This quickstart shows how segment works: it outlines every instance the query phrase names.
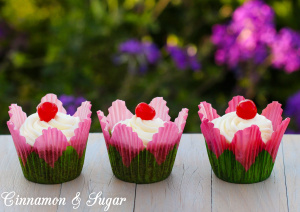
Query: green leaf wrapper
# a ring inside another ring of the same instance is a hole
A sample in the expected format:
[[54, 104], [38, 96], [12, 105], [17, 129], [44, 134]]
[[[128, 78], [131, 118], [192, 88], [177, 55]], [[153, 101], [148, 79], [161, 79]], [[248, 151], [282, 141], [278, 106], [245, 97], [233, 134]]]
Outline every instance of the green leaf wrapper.
[[174, 146], [167, 156], [165, 161], [161, 165], [157, 164], [156, 160], [153, 154], [149, 152], [149, 151], [145, 149], [142, 151], [134, 158], [132, 160], [129, 167], [126, 167], [123, 163], [122, 158], [116, 148], [110, 145], [109, 146], [108, 153], [113, 173], [119, 179], [128, 182], [136, 183], [141, 184], [146, 184], [161, 181], [167, 178], [170, 174], [172, 170], [176, 156], [177, 152], [177, 145]]
[[73, 180], [79, 176], [82, 170], [84, 162], [85, 154], [85, 149], [82, 156], [80, 159], [76, 151], [72, 146], [68, 146], [67, 148], [55, 163], [53, 168], [48, 165], [45, 160], [40, 158], [36, 152], [32, 152], [27, 159], [26, 165], [24, 166], [21, 159], [19, 158], [23, 173], [26, 179], [33, 182], [43, 184], [57, 184], [62, 183]]
[[235, 159], [235, 156], [232, 151], [226, 150], [220, 155], [218, 159], [217, 159], [215, 154], [210, 150], [208, 148], [206, 143], [209, 160], [214, 173], [219, 178], [225, 181], [233, 183], [246, 184], [254, 183], [262, 181], [269, 177], [273, 169], [274, 164], [271, 156], [268, 152], [264, 150], [258, 154], [254, 162], [251, 166], [247, 172], [244, 167]]

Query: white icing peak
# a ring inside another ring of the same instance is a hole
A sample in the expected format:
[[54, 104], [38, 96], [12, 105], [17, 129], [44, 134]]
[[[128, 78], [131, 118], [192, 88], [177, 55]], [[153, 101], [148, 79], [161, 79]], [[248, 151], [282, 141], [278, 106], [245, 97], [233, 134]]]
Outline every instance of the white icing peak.
[[113, 135], [114, 128], [119, 124], [125, 124], [128, 126], [132, 128], [133, 132], [135, 132], [137, 133], [139, 138], [143, 141], [144, 146], [147, 147], [147, 145], [152, 139], [154, 134], [157, 133], [159, 128], [164, 126], [164, 122], [165, 123], [162, 119], [158, 118], [156, 118], [152, 120], [143, 120], [135, 115], [130, 119], [127, 119], [123, 121], [121, 121], [115, 124], [111, 132]]
[[79, 117], [75, 117], [59, 112], [57, 112], [56, 116], [48, 122], [42, 121], [40, 119], [37, 113], [35, 113], [31, 115], [27, 118], [23, 124], [20, 129], [20, 134], [26, 138], [26, 142], [32, 146], [34, 145], [36, 138], [37, 138], [42, 135], [42, 130], [50, 128], [55, 128], [62, 131], [62, 132], [66, 137], [69, 143], [71, 137], [73, 137], [75, 129], [78, 128], [79, 123], [80, 121]]
[[264, 116], [257, 114], [256, 115], [253, 119], [247, 119], [249, 120], [243, 119], [241, 118], [236, 115], [236, 112], [231, 112], [222, 116], [211, 121], [214, 125], [214, 128], [218, 128], [219, 129], [221, 134], [225, 137], [228, 142], [232, 142], [234, 136], [236, 132], [252, 126], [253, 125], [257, 125], [259, 128], [263, 142], [266, 143], [271, 138], [273, 131], [273, 129], [272, 122]]

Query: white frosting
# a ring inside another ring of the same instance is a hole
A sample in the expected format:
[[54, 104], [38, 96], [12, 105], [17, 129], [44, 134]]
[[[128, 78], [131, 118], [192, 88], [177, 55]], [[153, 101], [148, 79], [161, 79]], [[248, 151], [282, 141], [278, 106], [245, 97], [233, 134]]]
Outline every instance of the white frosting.
[[42, 121], [40, 119], [37, 113], [35, 113], [31, 115], [27, 118], [23, 124], [20, 129], [20, 134], [26, 138], [26, 142], [32, 146], [34, 145], [36, 138], [37, 138], [42, 135], [42, 130], [50, 128], [57, 128], [57, 129], [62, 131], [62, 132], [66, 137], [69, 142], [70, 138], [75, 135], [74, 134], [74, 130], [77, 128], [80, 121], [79, 117], [75, 117], [62, 113], [58, 112], [55, 117], [48, 122]]
[[152, 120], [143, 120], [139, 117], [135, 117], [137, 116], [135, 114], [131, 119], [127, 119], [123, 121], [121, 121], [115, 124], [111, 132], [112, 134], [114, 130], [114, 129], [117, 124], [125, 124], [130, 127], [132, 128], [133, 132], [135, 132], [137, 133], [139, 138], [143, 141], [144, 146], [147, 147], [147, 145], [152, 139], [154, 134], [158, 132], [159, 127], [163, 127], [165, 122], [161, 119], [160, 118], [156, 118]]
[[219, 129], [221, 134], [225, 137], [228, 142], [231, 142], [236, 132], [252, 126], [252, 125], [256, 125], [259, 127], [261, 134], [263, 142], [265, 143], [270, 139], [273, 132], [272, 122], [264, 116], [257, 114], [256, 115], [253, 119], [246, 120], [241, 118], [236, 115], [236, 112], [230, 112], [221, 117], [215, 119], [211, 121], [214, 125], [214, 128], [218, 128]]

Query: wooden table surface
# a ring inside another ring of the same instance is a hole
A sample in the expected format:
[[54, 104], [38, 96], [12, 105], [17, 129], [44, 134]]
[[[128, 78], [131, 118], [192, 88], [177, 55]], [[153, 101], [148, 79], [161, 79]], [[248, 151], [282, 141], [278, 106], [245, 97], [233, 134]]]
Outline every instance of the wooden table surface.
[[104, 140], [103, 135], [99, 133], [91, 133], [89, 138], [85, 162], [82, 173], [77, 179], [63, 184], [51, 185], [41, 185], [27, 181], [23, 176], [16, 152], [10, 135], [0, 135], [0, 194], [13, 191], [21, 197], [52, 197], [64, 197], [67, 205], [53, 206], [5, 206], [3, 200], [0, 196], [0, 211], [40, 211], [44, 212], [51, 211], [57, 211], [61, 212], [73, 210], [72, 200], [80, 191], [81, 205], [76, 211], [104, 211], [105, 207], [98, 204], [89, 207], [85, 204], [91, 193], [102, 192], [102, 198], [126, 197], [126, 201], [121, 206], [111, 205], [108, 211], [118, 211], [122, 212], [133, 211], [143, 212], [152, 211], [158, 212], [183, 211], [197, 211], [212, 212], [218, 211], [222, 212], [231, 211], [257, 211], [261, 212], [270, 211], [292, 211], [300, 211], [300, 157], [300, 135], [285, 135], [279, 149], [275, 165], [270, 178], [263, 182], [249, 185], [241, 185], [228, 183], [218, 179], [212, 172], [206, 151], [203, 134], [183, 134], [172, 173], [166, 180], [154, 184], [140, 185], [124, 182], [115, 178], [112, 173]]

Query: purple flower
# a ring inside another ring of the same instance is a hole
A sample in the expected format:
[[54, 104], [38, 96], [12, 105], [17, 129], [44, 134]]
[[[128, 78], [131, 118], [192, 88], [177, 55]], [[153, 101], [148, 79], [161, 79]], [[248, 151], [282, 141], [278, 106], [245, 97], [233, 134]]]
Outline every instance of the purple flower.
[[293, 117], [296, 122], [296, 124], [299, 130], [300, 130], [300, 106], [299, 108], [300, 102], [300, 91], [298, 91], [298, 92], [288, 98], [286, 105], [285, 111], [285, 115], [291, 117]]
[[179, 46], [174, 46], [168, 45], [166, 48], [167, 51], [170, 55], [177, 68], [181, 70], [185, 70], [189, 68], [195, 71], [199, 70], [201, 68], [201, 64], [198, 61], [196, 55], [194, 55], [190, 56], [187, 51], [187, 49], [178, 47]]
[[124, 42], [119, 45], [119, 51], [123, 53], [127, 53], [135, 55], [137, 54], [141, 54], [142, 52], [142, 47], [140, 41], [139, 41], [135, 39], [131, 39], [129, 40], [128, 40]]
[[229, 23], [222, 25], [214, 25], [212, 31], [212, 42], [217, 46], [217, 50], [215, 56], [216, 63], [220, 65], [225, 64], [232, 68], [237, 67], [240, 62], [252, 60], [257, 64], [264, 62], [268, 55], [268, 45], [274, 41], [276, 32], [273, 20], [274, 20], [274, 13], [270, 6], [259, 0], [253, 0], [245, 3], [234, 11], [232, 19]]
[[160, 50], [158, 48], [154, 43], [148, 42], [142, 42], [138, 40], [134, 39], [130, 39], [120, 44], [118, 50], [119, 48], [119, 54], [113, 58], [114, 64], [128, 63], [128, 67], [129, 71], [134, 73], [138, 67], [140, 72], [144, 73], [148, 70], [148, 66], [150, 65], [154, 65], [160, 60], [161, 56]]
[[86, 101], [87, 100], [82, 97], [77, 97], [77, 98], [71, 95], [64, 95], [64, 94], [60, 96], [59, 99], [63, 104], [63, 105], [67, 112], [67, 114], [73, 115], [76, 111], [79, 106], [80, 106], [82, 102]]
[[276, 37], [275, 41], [271, 44], [272, 56], [272, 63], [274, 67], [279, 68], [283, 68], [286, 72], [290, 73], [296, 71], [300, 69], [300, 33], [288, 28], [282, 28]]
[[160, 58], [161, 58], [161, 54], [159, 49], [158, 49], [156, 45], [150, 42], [143, 42], [142, 45], [143, 52], [145, 55], [149, 63], [149, 64], [153, 64], [157, 63]]

